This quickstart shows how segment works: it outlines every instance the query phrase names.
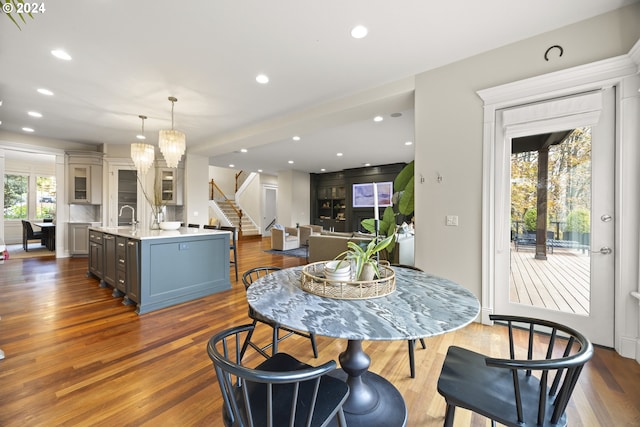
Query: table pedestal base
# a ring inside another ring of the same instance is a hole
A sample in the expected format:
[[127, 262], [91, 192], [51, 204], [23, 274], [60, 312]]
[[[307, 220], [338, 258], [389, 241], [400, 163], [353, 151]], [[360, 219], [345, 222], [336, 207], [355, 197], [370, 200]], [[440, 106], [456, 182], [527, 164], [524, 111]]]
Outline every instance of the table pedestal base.
[[339, 359], [342, 369], [330, 374], [345, 381], [350, 385], [350, 393], [343, 407], [347, 423], [351, 427], [371, 427], [380, 426], [388, 427], [405, 426], [407, 421], [407, 409], [403, 397], [395, 386], [381, 376], [368, 371], [370, 360], [369, 356], [362, 350], [361, 341], [357, 340], [349, 340], [347, 350], [340, 354]]

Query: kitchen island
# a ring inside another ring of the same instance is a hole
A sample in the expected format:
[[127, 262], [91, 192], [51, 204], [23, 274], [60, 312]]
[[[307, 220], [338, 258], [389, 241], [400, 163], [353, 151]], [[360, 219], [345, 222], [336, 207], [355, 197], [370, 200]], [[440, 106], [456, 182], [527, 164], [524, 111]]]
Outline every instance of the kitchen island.
[[123, 297], [123, 304], [137, 304], [136, 313], [142, 314], [226, 290], [231, 288], [229, 272], [230, 264], [230, 232], [219, 230], [184, 228], [170, 231], [137, 229], [126, 227], [89, 227], [89, 243], [88, 274], [100, 278], [100, 287], [112, 287], [114, 297]]

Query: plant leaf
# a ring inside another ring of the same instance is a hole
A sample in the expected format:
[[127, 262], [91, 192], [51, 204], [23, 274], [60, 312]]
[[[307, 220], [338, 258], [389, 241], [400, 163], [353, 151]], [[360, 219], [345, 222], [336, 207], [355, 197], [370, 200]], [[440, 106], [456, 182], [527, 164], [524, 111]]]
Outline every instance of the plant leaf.
[[414, 176], [414, 161], [411, 161], [399, 172], [394, 181], [394, 191], [400, 192], [405, 190], [409, 182]]
[[414, 211], [414, 185], [415, 179], [412, 175], [404, 190], [401, 194], [398, 205], [398, 209], [401, 214], [406, 215], [411, 215]]

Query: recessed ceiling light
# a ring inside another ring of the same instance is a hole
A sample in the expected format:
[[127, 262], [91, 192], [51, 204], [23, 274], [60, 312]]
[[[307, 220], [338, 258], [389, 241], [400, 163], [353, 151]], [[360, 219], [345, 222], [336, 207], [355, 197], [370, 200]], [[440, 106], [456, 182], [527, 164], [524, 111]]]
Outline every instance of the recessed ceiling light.
[[28, 114], [29, 116], [37, 118], [41, 118], [42, 116], [42, 114], [38, 112], [34, 111], [29, 111]]
[[369, 163], [363, 163], [363, 166], [368, 167], [372, 164]]
[[336, 154], [338, 157], [343, 156], [343, 153], [339, 152]]
[[321, 168], [320, 170], [321, 172], [325, 172], [327, 170], [325, 168]]
[[0, 119], [0, 125], [2, 125], [2, 121]]
[[3, 102], [1, 99], [0, 101], [0, 105], [1, 107]]
[[30, 132], [28, 133], [34, 132], [34, 129], [27, 127], [23, 127], [22, 130], [26, 132]]
[[269, 82], [269, 78], [267, 75], [263, 74], [259, 74], [256, 78], [256, 81], [261, 84], [266, 84]]
[[409, 146], [413, 144], [413, 142], [411, 141], [406, 141], [404, 144], [404, 145]]
[[242, 153], [246, 153], [249, 151], [245, 148], [243, 148], [239, 151]]
[[139, 135], [136, 135], [136, 138], [140, 140], [144, 140], [147, 138], [143, 135], [141, 134], [137, 134]]
[[368, 32], [368, 30], [365, 26], [361, 25], [359, 25], [354, 27], [351, 31], [351, 36], [356, 39], [361, 39], [367, 36]]
[[376, 122], [380, 122], [384, 120], [385, 119], [381, 116], [378, 116], [374, 117], [373, 121]]
[[293, 160], [289, 160], [288, 163], [290, 164], [294, 164], [294, 161]]
[[49, 96], [51, 96], [55, 94], [51, 91], [47, 89], [43, 88], [40, 88], [36, 90], [41, 94]]
[[56, 58], [68, 61], [72, 59], [70, 55], [66, 52], [64, 50], [58, 49], [56, 49], [51, 51], [52, 55], [54, 55]]
[[258, 173], [262, 173], [264, 171], [262, 169], [258, 169], [257, 171]]
[[234, 164], [230, 164], [228, 165], [230, 168], [234, 168], [236, 166]]
[[294, 135], [292, 139], [295, 141], [300, 141], [301, 138], [300, 137], [296, 135], [295, 137]]

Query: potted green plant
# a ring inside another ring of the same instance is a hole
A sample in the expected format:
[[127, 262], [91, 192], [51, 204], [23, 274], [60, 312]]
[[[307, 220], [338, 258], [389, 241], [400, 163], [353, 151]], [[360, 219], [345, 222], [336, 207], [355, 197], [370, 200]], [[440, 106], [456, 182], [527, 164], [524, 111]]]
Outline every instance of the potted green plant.
[[334, 258], [341, 261], [337, 266], [338, 269], [343, 261], [350, 261], [354, 263], [355, 274], [354, 277], [359, 281], [370, 281], [375, 277], [380, 275], [378, 261], [374, 255], [388, 247], [394, 240], [394, 235], [391, 235], [380, 241], [372, 240], [364, 248], [353, 241], [347, 242], [348, 249]]

